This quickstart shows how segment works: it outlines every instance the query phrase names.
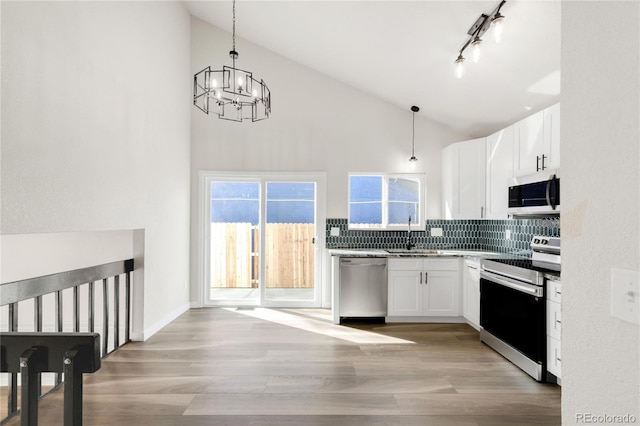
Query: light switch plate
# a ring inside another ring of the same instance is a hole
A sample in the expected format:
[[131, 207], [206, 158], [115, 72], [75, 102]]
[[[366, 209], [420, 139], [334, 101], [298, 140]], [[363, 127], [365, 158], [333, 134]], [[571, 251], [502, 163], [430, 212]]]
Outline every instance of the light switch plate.
[[615, 317], [634, 324], [640, 325], [640, 271], [613, 268], [611, 272], [611, 316]]
[[430, 235], [433, 237], [442, 237], [443, 235], [443, 229], [441, 228], [430, 228]]
[[340, 234], [340, 228], [336, 227], [332, 227], [330, 230], [330, 236], [339, 236]]

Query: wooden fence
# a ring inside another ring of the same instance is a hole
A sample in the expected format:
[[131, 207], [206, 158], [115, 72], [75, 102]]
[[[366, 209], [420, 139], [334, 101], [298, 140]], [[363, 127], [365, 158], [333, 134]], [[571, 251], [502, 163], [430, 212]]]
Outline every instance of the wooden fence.
[[[265, 247], [266, 277], [266, 288], [314, 288], [314, 279], [315, 257], [313, 240], [315, 232], [314, 224], [278, 224], [266, 224], [266, 242]], [[257, 288], [259, 276], [259, 228], [248, 223], [211, 223], [211, 286], [217, 288]]]

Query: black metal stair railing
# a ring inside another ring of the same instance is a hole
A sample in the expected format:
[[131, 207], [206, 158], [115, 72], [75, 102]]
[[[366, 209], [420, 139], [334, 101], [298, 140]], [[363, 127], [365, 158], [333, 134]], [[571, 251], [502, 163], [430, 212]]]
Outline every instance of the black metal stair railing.
[[[114, 350], [130, 341], [131, 317], [131, 295], [132, 287], [131, 274], [134, 268], [133, 258], [121, 261], [24, 280], [0, 284], [0, 307], [7, 307], [6, 333], [0, 333], [2, 347], [0, 371], [7, 374], [7, 416], [0, 420], [0, 424], [4, 424], [11, 418], [21, 412], [21, 425], [34, 425], [33, 418], [34, 406], [37, 414], [37, 399], [57, 389], [63, 384], [63, 372], [65, 388], [65, 425], [79, 425], [82, 421], [82, 374], [100, 367], [99, 359], [105, 357]], [[18, 307], [20, 303], [27, 303], [33, 299], [33, 310], [34, 332], [25, 333], [19, 325]], [[54, 294], [55, 319], [52, 333], [43, 333], [43, 296]], [[73, 292], [72, 312], [73, 316], [73, 332], [64, 332], [63, 292], [69, 289]], [[96, 333], [96, 284], [102, 280], [102, 335]], [[81, 332], [80, 291], [81, 286], [88, 286], [87, 321], [85, 332]], [[41, 372], [56, 372], [53, 389], [42, 395]], [[20, 361], [16, 360], [16, 347], [37, 338], [45, 339], [46, 344], [31, 346], [19, 353]], [[125, 275], [124, 306], [121, 308], [120, 275]], [[74, 339], [91, 338], [97, 346], [94, 351], [86, 351], [87, 342]], [[18, 407], [18, 373], [21, 373], [22, 394], [21, 408]], [[120, 316], [124, 316], [124, 337], [120, 335]], [[76, 402], [67, 402], [67, 389]], [[113, 306], [110, 306], [110, 287], [113, 291]], [[93, 356], [98, 356], [98, 362], [90, 361]], [[77, 370], [68, 366], [85, 366]], [[67, 404], [74, 407], [67, 410]], [[53, 359], [48, 354], [56, 354]], [[16, 368], [23, 363], [24, 367]], [[67, 411], [75, 413], [67, 415]]]
[[100, 346], [100, 337], [98, 333], [44, 333], [0, 332], [0, 371], [14, 374], [21, 373], [21, 426], [38, 425], [39, 376], [44, 372], [64, 373], [64, 426], [82, 425], [82, 374], [96, 372], [101, 367]]

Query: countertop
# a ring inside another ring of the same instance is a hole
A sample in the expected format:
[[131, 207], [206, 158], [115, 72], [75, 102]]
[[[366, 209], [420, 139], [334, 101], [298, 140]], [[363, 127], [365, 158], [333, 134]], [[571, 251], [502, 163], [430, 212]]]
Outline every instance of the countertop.
[[[478, 259], [487, 259], [525, 257], [516, 253], [509, 253], [475, 250], [462, 250], [448, 249], [444, 250], [418, 249], [407, 250], [399, 249], [329, 249], [330, 255], [340, 257], [360, 257], [364, 258], [369, 257], [401, 258], [406, 257], [461, 257]], [[553, 280], [559, 280], [561, 276], [560, 272], [549, 270], [540, 270], [545, 278]]]
[[333, 256], [356, 257], [385, 257], [389, 258], [402, 257], [468, 257], [479, 258], [504, 257], [505, 253], [477, 250], [461, 250], [449, 249], [445, 250], [417, 249], [408, 250], [396, 249], [329, 249], [329, 253]]

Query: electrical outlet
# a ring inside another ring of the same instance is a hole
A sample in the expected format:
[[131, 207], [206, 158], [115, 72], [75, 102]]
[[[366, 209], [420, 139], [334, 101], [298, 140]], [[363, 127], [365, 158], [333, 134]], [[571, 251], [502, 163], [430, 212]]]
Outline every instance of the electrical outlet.
[[430, 235], [433, 237], [442, 237], [443, 235], [443, 229], [441, 228], [430, 228]]
[[511, 230], [507, 229], [505, 232], [505, 239], [510, 240], [511, 238]]
[[640, 325], [640, 271], [614, 268], [611, 272], [611, 316], [615, 317], [634, 324]]
[[330, 236], [339, 236], [340, 234], [340, 228], [336, 227], [332, 227], [330, 230]]

